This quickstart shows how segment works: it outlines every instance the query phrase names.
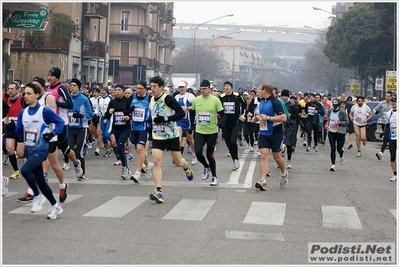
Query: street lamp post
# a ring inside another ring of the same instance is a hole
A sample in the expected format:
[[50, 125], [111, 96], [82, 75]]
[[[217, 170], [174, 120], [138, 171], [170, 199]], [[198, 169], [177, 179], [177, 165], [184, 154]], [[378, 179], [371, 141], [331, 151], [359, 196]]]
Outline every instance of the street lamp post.
[[193, 43], [193, 53], [192, 68], [192, 72], [194, 72], [195, 56], [195, 50], [196, 42], [195, 44], [196, 35], [196, 31], [198, 28], [200, 26], [207, 23], [220, 19], [226, 17], [231, 17], [235, 14], [230, 14], [226, 15], [210, 20], [207, 21], [199, 24], [194, 28]]
[[330, 19], [334, 20], [338, 18], [336, 14], [333, 13], [317, 7], [313, 7], [314, 10], [321, 11], [328, 13], [332, 15], [330, 18]]
[[298, 39], [304, 42], [311, 43], [309, 44], [315, 45], [315, 43], [308, 41], [302, 38], [300, 38]]
[[306, 28], [307, 28], [315, 30], [324, 34], [325, 34], [325, 32], [316, 28], [306, 25], [303, 26]]

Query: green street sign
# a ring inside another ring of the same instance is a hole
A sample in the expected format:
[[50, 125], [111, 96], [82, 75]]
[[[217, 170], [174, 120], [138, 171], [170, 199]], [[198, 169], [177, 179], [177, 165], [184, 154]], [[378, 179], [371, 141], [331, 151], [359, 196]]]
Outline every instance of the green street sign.
[[215, 82], [213, 80], [209, 80], [210, 84], [211, 83]]
[[48, 18], [49, 12], [47, 8], [43, 7], [42, 6], [39, 10], [35, 11], [14, 11], [11, 16], [8, 20], [5, 26], [7, 28], [24, 28], [37, 29], [41, 27], [44, 20]]

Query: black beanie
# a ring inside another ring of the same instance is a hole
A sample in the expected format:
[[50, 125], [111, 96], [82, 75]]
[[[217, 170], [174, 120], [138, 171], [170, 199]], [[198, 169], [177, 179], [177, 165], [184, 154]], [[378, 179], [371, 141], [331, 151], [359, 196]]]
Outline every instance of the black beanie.
[[51, 70], [50, 68], [49, 74], [54, 76], [59, 79], [61, 75], [61, 72], [59, 68], [55, 67], [54, 66]]
[[76, 83], [79, 89], [81, 88], [81, 81], [75, 78], [72, 78], [71, 80], [71, 84], [72, 82]]
[[45, 84], [45, 80], [43, 78], [39, 77], [34, 77], [32, 81], [36, 81], [37, 82], [44, 88], [46, 87]]
[[228, 84], [232, 87], [230, 88], [233, 88], [233, 84], [229, 81], [227, 81], [223, 84], [225, 85]]
[[289, 97], [290, 95], [290, 91], [286, 89], [283, 89], [281, 93], [281, 96], [285, 96]]
[[124, 91], [125, 91], [125, 87], [124, 84], [118, 83], [114, 85], [114, 89], [115, 88], [119, 87], [120, 88]]
[[210, 87], [210, 82], [207, 80], [205, 79], [201, 82], [200, 87]]
[[145, 81], [139, 81], [138, 84], [142, 85], [146, 90], [147, 84], [147, 82]]

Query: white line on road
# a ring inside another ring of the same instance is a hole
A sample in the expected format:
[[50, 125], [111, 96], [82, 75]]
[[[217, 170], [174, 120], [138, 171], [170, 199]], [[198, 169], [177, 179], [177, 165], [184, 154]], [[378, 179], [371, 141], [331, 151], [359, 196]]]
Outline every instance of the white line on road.
[[328, 206], [322, 205], [321, 207], [323, 222], [323, 227], [330, 228], [346, 228], [357, 229], [361, 230], [362, 226], [359, 218], [354, 207], [342, 206]]
[[192, 199], [182, 199], [170, 212], [163, 217], [163, 219], [172, 220], [182, 220], [197, 221], [201, 221], [205, 216], [215, 202], [215, 200]]
[[95, 217], [115, 217], [120, 218], [143, 203], [144, 201], [149, 199], [146, 197], [133, 197], [121, 196], [117, 196], [104, 204], [85, 214], [82, 216]]
[[286, 203], [259, 202], [253, 201], [246, 217], [242, 223], [253, 224], [276, 225], [283, 225], [285, 215]]

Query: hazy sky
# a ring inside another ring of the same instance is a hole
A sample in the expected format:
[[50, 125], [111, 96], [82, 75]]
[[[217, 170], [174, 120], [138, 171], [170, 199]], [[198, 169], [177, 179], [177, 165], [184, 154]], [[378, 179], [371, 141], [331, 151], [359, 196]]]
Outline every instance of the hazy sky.
[[302, 27], [306, 25], [316, 28], [326, 28], [330, 23], [329, 18], [331, 15], [321, 10], [317, 11], [312, 8], [317, 7], [332, 13], [332, 6], [338, 2], [330, 1], [235, 1], [183, 1], [179, 0], [174, 2], [174, 16], [176, 19], [176, 23], [191, 23], [195, 25], [229, 14], [234, 14], [234, 16], [216, 20], [210, 23], [249, 25], [260, 24], [267, 26], [279, 26], [284, 25], [292, 27]]

